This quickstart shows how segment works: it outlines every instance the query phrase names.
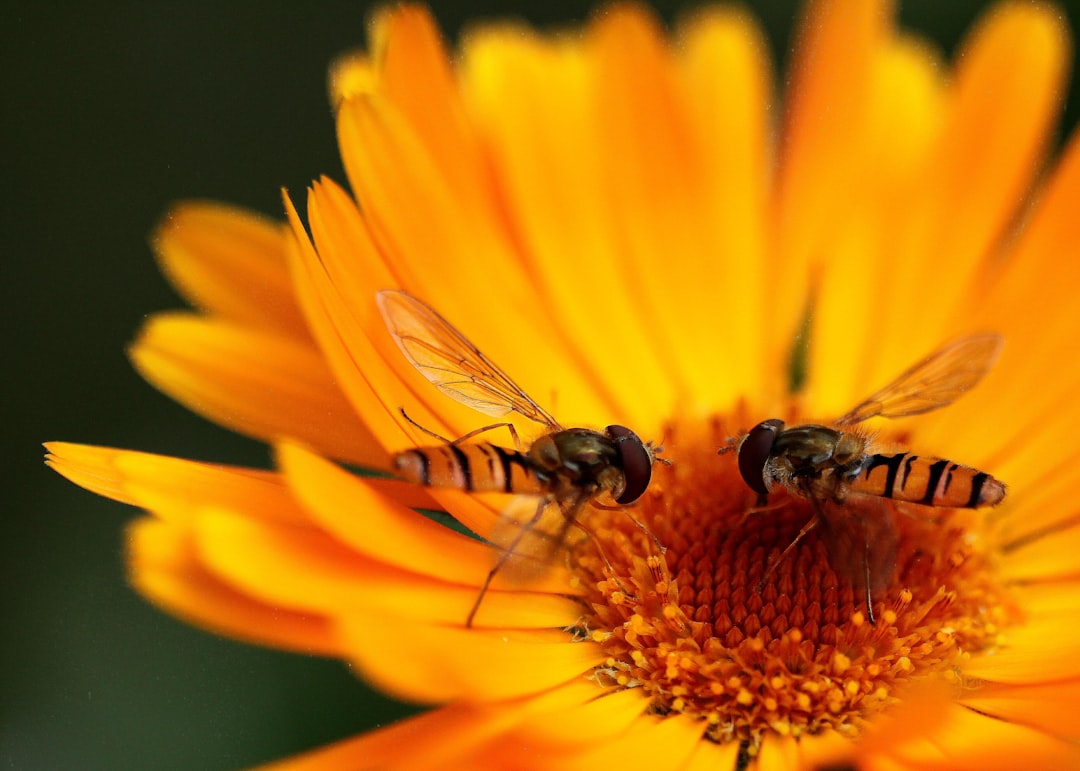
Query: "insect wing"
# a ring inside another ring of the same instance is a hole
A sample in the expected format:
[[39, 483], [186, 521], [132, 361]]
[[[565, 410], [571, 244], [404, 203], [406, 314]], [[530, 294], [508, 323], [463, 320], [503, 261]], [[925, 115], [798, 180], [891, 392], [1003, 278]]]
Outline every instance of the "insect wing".
[[408, 361], [441, 391], [458, 401], [485, 414], [498, 417], [514, 412], [552, 428], [559, 428], [557, 421], [526, 394], [508, 375], [485, 356], [460, 332], [433, 309], [408, 293], [398, 290], [381, 290], [375, 297], [389, 332]]
[[957, 339], [918, 362], [886, 386], [869, 397], [835, 422], [839, 426], [852, 425], [874, 417], [895, 418], [922, 414], [948, 405], [977, 384], [995, 363], [1003, 343], [1002, 336], [995, 334], [978, 334]]
[[829, 556], [829, 564], [842, 580], [850, 582], [858, 594], [877, 595], [890, 585], [896, 570], [898, 539], [890, 507], [884, 500], [867, 496], [849, 495], [844, 502], [816, 500], [822, 534]]
[[585, 499], [576, 499], [561, 503], [551, 498], [518, 497], [512, 500], [487, 538], [504, 553], [505, 567], [512, 582], [521, 586], [544, 575], [565, 551], [567, 544], [581, 534], [571, 530]]

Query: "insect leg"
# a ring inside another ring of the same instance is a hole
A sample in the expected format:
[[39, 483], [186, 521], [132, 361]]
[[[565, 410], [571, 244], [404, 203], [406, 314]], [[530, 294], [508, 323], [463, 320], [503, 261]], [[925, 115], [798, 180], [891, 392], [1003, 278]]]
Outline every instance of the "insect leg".
[[615, 510], [622, 510], [631, 521], [636, 526], [646, 535], [652, 540], [660, 554], [665, 553], [667, 549], [645, 524], [640, 521], [623, 505], [606, 505], [595, 501], [590, 504], [597, 508], [610, 511]]
[[540, 499], [535, 513], [521, 528], [502, 553], [483, 581], [476, 599], [466, 619], [466, 627], [471, 628], [480, 604], [494, 577], [510, 558], [524, 537], [540, 520], [544, 510], [551, 500], [545, 497]]
[[778, 557], [769, 564], [762, 578], [756, 586], [757, 591], [762, 591], [767, 580], [787, 556], [802, 539], [807, 534], [819, 524], [820, 516], [815, 501], [815, 516], [809, 521], [804, 526]]
[[517, 450], [521, 450], [521, 442], [514, 426], [508, 422], [502, 422], [488, 425], [471, 431], [453, 440], [448, 439], [432, 431], [411, 418], [403, 408], [399, 408], [402, 415], [410, 424], [426, 434], [433, 437], [446, 444], [456, 445], [483, 433], [503, 427], [507, 428], [513, 440]]
[[617, 575], [613, 566], [604, 550], [600, 540], [591, 529], [580, 521], [576, 518], [568, 518], [568, 523], [576, 527], [586, 534], [590, 539], [595, 547], [605, 566], [607, 572], [615, 582], [621, 592], [631, 599], [636, 601], [637, 597], [625, 587], [620, 579]]
[[865, 532], [865, 527], [860, 522], [860, 525], [863, 530], [863, 549], [862, 553], [863, 569], [863, 582], [865, 590], [865, 601], [868, 621], [872, 627], [877, 624], [874, 616], [871, 592], [871, 574], [869, 552], [870, 547], [869, 540]]

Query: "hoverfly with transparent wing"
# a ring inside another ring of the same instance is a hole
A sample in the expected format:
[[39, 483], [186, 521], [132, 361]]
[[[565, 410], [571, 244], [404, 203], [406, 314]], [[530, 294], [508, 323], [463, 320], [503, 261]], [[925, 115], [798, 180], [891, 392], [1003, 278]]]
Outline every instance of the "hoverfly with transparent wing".
[[872, 597], [893, 579], [897, 536], [887, 499], [936, 508], [976, 508], [995, 505], [1005, 497], [1005, 485], [986, 472], [945, 459], [904, 452], [889, 454], [874, 451], [870, 436], [855, 426], [874, 417], [895, 418], [919, 415], [947, 406], [980, 381], [997, 360], [1003, 341], [998, 334], [975, 334], [955, 340], [932, 353], [829, 425], [807, 424], [787, 428], [781, 419], [764, 420], [720, 452], [736, 450], [739, 474], [763, 504], [770, 493], [783, 489], [812, 503], [814, 516], [766, 570], [766, 578], [812, 528], [821, 527], [834, 571], [864, 591], [868, 620], [874, 624]]
[[[647, 490], [659, 449], [641, 440], [631, 429], [612, 424], [602, 432], [584, 428], [564, 428], [448, 321], [420, 300], [401, 290], [382, 290], [375, 297], [388, 330], [407, 360], [443, 393], [480, 412], [498, 418], [514, 412], [543, 426], [547, 430], [524, 449], [512, 424], [506, 421], [485, 426], [449, 441], [416, 424], [402, 411], [407, 420], [443, 443], [398, 452], [392, 460], [397, 475], [416, 484], [481, 492], [499, 492], [540, 496], [535, 513], [523, 522], [512, 522], [513, 532], [483, 583], [465, 622], [470, 627], [482, 600], [494, 577], [518, 551], [541, 552], [540, 561], [550, 561], [559, 551], [572, 526], [592, 535], [579, 518], [584, 505], [606, 506], [598, 500], [606, 494], [619, 506], [635, 502]], [[483, 433], [505, 426], [514, 438], [514, 450], [485, 442], [465, 442]], [[560, 514], [553, 533], [537, 529], [546, 509], [554, 503]], [[610, 569], [610, 564], [597, 543], [598, 551]], [[537, 545], [524, 543], [531, 538]]]

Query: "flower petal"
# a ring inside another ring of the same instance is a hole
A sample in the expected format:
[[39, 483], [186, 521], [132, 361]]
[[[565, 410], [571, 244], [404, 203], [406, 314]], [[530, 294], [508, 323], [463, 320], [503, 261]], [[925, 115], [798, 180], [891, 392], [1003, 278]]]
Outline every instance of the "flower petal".
[[260, 767], [258, 771], [339, 771], [344, 768], [353, 771], [387, 771], [391, 769], [439, 768], [448, 770], [473, 768], [461, 755], [487, 740], [509, 722], [508, 716], [459, 703], [398, 722], [386, 727]]
[[611, 692], [593, 687], [591, 694], [578, 705], [545, 714], [525, 724], [507, 738], [506, 742], [511, 745], [517, 742], [545, 748], [554, 755], [564, 748], [582, 749], [596, 743], [605, 743], [627, 733], [631, 726], [649, 707], [648, 699], [634, 689]]
[[340, 620], [339, 625], [351, 657], [366, 678], [397, 698], [420, 702], [440, 702], [456, 699], [478, 702], [512, 698], [542, 691], [577, 678], [602, 661], [605, 655], [600, 647], [588, 641], [571, 642], [568, 633], [555, 629], [551, 633], [465, 629], [418, 623], [397, 616], [358, 612]]
[[[686, 318], [683, 312], [691, 299], [671, 296], [659, 316], [676, 323], [668, 337], [698, 393], [712, 409], [729, 408], [746, 394], [770, 407], [783, 384], [784, 351], [771, 350], [761, 339], [762, 327], [771, 316], [766, 287], [771, 280], [767, 268], [769, 178], [773, 161], [769, 139], [775, 131], [769, 114], [776, 108], [767, 46], [755, 21], [743, 12], [723, 5], [699, 12], [685, 26], [676, 67], [696, 156], [697, 181], [702, 187], [700, 209], [690, 210], [702, 228], [699, 262], [688, 258], [680, 268], [687, 280], [669, 276], [661, 282], [683, 292], [698, 290], [701, 310], [709, 317]], [[723, 276], [722, 286], [703, 280], [708, 275]], [[653, 261], [666, 269], [669, 260]], [[717, 317], [717, 304], [722, 308], [722, 323]], [[725, 334], [715, 333], [721, 324]]]
[[[311, 517], [327, 531], [359, 553], [409, 571], [469, 587], [479, 587], [494, 563], [495, 553], [490, 547], [435, 523], [376, 490], [362, 478], [355, 477], [329, 462], [296, 445], [284, 444], [278, 446], [278, 460], [286, 480]], [[545, 581], [530, 585], [530, 589], [570, 592], [565, 576], [556, 573]], [[494, 576], [491, 587], [496, 590], [511, 585], [502, 572]]]
[[664, 716], [642, 714], [623, 733], [607, 740], [594, 741], [570, 754], [554, 753], [537, 764], [537, 768], [590, 770], [600, 768], [645, 768], [657, 771], [682, 769], [695, 752], [707, 727], [707, 722], [679, 714]]
[[[593, 383], [615, 416], [637, 427], [667, 411], [673, 398], [670, 382], [654, 373], [666, 370], [655, 347], [651, 316], [634, 300], [618, 223], [612, 219], [601, 141], [595, 125], [596, 67], [578, 41], [564, 41], [552, 44], [523, 29], [506, 25], [472, 33], [464, 44], [463, 83], [470, 110], [486, 129], [515, 235], [530, 264], [535, 286], [559, 334], [553, 335], [573, 353], [575, 367], [594, 374]], [[573, 280], [567, 280], [567, 269], [573, 269]]]
[[909, 238], [890, 275], [890, 294], [896, 309], [920, 309], [903, 317], [904, 335], [915, 347], [928, 349], [943, 339], [942, 331], [953, 326], [965, 301], [981, 295], [990, 256], [1018, 217], [1018, 202], [1023, 201], [1037, 173], [1059, 109], [1069, 45], [1060, 14], [1050, 6], [1004, 2], [996, 6], [974, 30], [958, 55], [956, 80], [949, 94], [949, 115], [927, 170], [928, 174], [922, 194], [913, 196]]
[[143, 595], [169, 612], [193, 624], [239, 640], [312, 655], [341, 656], [342, 650], [338, 636], [326, 618], [318, 615], [295, 612], [264, 604], [224, 584], [203, 568], [196, 554], [190, 531], [159, 521], [143, 519], [131, 524], [128, 533], [130, 581]]
[[1080, 678], [1070, 681], [1029, 686], [986, 684], [969, 694], [965, 694], [959, 699], [960, 703], [981, 713], [1013, 723], [1028, 726], [1049, 734], [1075, 743], [1080, 741], [1080, 723], [1076, 719], [1077, 711], [1080, 707]]
[[[386, 563], [365, 558], [322, 533], [306, 529], [261, 523], [219, 509], [202, 513], [197, 522], [197, 534], [200, 551], [209, 569], [234, 586], [270, 605], [318, 615], [332, 616], [347, 614], [358, 606], [366, 612], [384, 612], [418, 621], [459, 624], [467, 617], [477, 600], [476, 588], [456, 586], [390, 566]], [[560, 627], [572, 625], [580, 615], [580, 606], [567, 598], [550, 595], [533, 595], [525, 603], [516, 595], [493, 591], [484, 596], [477, 623], [503, 628]], [[274, 581], [266, 581], [268, 575], [276, 576]]]
[[1011, 627], [1001, 633], [1001, 643], [994, 649], [974, 656], [963, 663], [962, 670], [965, 676], [989, 680], [994, 682], [1020, 685], [1045, 683], [1080, 677], [1080, 643], [1072, 632], [1074, 620], [1066, 616], [1037, 623], [1032, 622], [1022, 626]]
[[144, 328], [129, 352], [134, 364], [146, 380], [195, 411], [243, 433], [270, 441], [282, 435], [297, 437], [331, 456], [374, 467], [386, 467], [386, 456], [338, 390], [319, 353], [311, 347], [282, 336], [186, 314], [158, 314]]
[[830, 260], [832, 237], [838, 222], [844, 222], [850, 206], [858, 202], [852, 180], [861, 177], [869, 142], [866, 127], [875, 57], [888, 36], [893, 5], [885, 0], [870, 2], [815, 2], [810, 5], [796, 47], [790, 78], [776, 204], [776, 262], [770, 266], [773, 275], [767, 350], [784, 351], [789, 346], [810, 298], [813, 260]]
[[153, 509], [162, 504], [171, 513], [185, 512], [193, 513], [196, 509], [211, 506], [234, 508], [269, 520], [299, 524], [307, 521], [277, 474], [254, 469], [197, 462], [147, 453], [71, 443], [53, 442], [45, 445], [48, 452], [46, 463], [71, 481], [101, 495], [146, 509]]
[[167, 214], [151, 240], [162, 269], [181, 293], [195, 305], [210, 313], [243, 325], [278, 332], [303, 340], [309, 339], [309, 333], [293, 293], [285, 255], [286, 234], [281, 225], [264, 219], [250, 211], [214, 203], [186, 202], [176, 206]]
[[700, 741], [694, 753], [685, 767], [685, 771], [716, 771], [716, 769], [732, 769], [737, 768], [738, 758], [741, 749], [737, 742], [730, 742], [719, 744], [709, 741]]
[[[401, 285], [429, 303], [460, 329], [530, 393], [544, 394], [557, 385], [559, 412], [566, 422], [590, 423], [611, 411], [596, 394], [589, 376], [568, 358], [567, 347], [552, 333], [559, 328], [547, 321], [547, 310], [538, 301], [531, 282], [493, 210], [471, 210], [442, 176], [406, 118], [389, 101], [373, 97], [350, 100], [338, 116], [344, 159], [359, 200], [383, 256], [401, 279]], [[491, 308], [506, 308], [531, 323], [491, 324]], [[431, 255], [439, 255], [440, 270], [430, 270]], [[415, 194], [417, 188], [426, 191], [422, 197]]]
[[1008, 770], [1018, 768], [1075, 768], [1080, 764], [1080, 744], [1063, 741], [1040, 731], [985, 715], [955, 705], [950, 707], [935, 733], [925, 738], [925, 745], [915, 741], [897, 747], [893, 754], [897, 759], [918, 767], [978, 771]]

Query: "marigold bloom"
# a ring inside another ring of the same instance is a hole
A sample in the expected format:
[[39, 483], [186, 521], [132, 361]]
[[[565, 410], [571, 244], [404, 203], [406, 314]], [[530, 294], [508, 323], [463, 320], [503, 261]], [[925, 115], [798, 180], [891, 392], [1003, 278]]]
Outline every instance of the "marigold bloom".
[[[372, 53], [341, 61], [330, 83], [352, 195], [325, 178], [308, 191], [308, 233], [288, 200], [288, 227], [215, 205], [181, 205], [164, 223], [156, 243], [164, 268], [201, 312], [156, 316], [131, 348], [136, 367], [157, 386], [204, 415], [276, 445], [277, 471], [257, 471], [56, 442], [49, 463], [78, 484], [148, 511], [129, 531], [131, 580], [153, 602], [208, 629], [254, 642], [351, 660], [365, 678], [402, 699], [439, 706], [421, 716], [282, 763], [276, 768], [820, 768], [1080, 767], [1080, 644], [1070, 625], [1080, 607], [1080, 517], [1076, 508], [1079, 368], [1063, 356], [1080, 326], [1073, 304], [1080, 291], [1080, 141], [1069, 141], [1057, 166], [1045, 166], [1069, 56], [1068, 34], [1052, 7], [1004, 3], [986, 14], [950, 68], [928, 46], [896, 30], [888, 2], [812, 3], [781, 104], [755, 22], [738, 10], [706, 9], [685, 22], [670, 42], [647, 11], [615, 5], [577, 35], [543, 36], [514, 24], [476, 28], [453, 64], [425, 10], [397, 7], [374, 20]], [[335, 461], [388, 471], [390, 452], [431, 442], [398, 412], [445, 436], [462, 436], [485, 419], [439, 393], [403, 359], [377, 313], [375, 290], [400, 286], [434, 306], [570, 427], [622, 423], [668, 448], [634, 514], [667, 549], [662, 553], [622, 510], [591, 509], [585, 517], [594, 536], [570, 544], [564, 564], [524, 587], [497, 574], [470, 628], [463, 623], [495, 558], [491, 547], [432, 522], [414, 509], [445, 510], [481, 537], [491, 535], [505, 501], [356, 475]], [[819, 533], [811, 532], [772, 572], [765, 571], [814, 512], [806, 502], [782, 495], [758, 511], [730, 455], [716, 455], [729, 437], [767, 417], [833, 418], [948, 339], [986, 329], [1004, 335], [1005, 352], [982, 384], [946, 410], [879, 425], [880, 441], [985, 468], [1010, 486], [1000, 507], [895, 518], [898, 566], [871, 625], [855, 588], [837, 577]]]

